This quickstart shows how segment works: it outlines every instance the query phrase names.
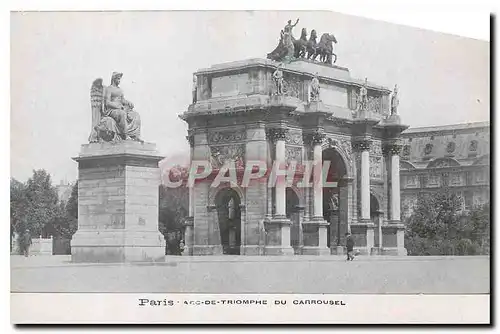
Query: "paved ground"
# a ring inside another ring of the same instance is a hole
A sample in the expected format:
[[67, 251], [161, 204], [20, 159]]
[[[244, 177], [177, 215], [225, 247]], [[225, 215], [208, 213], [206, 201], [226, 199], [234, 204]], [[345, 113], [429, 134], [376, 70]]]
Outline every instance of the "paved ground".
[[489, 293], [489, 274], [490, 258], [485, 256], [469, 257], [358, 257], [352, 262], [346, 262], [343, 257], [332, 256], [248, 257], [231, 256], [211, 257], [167, 257], [164, 263], [110, 264], [72, 264], [67, 256], [37, 256], [26, 258], [19, 256], [11, 256], [11, 292], [134, 292], [151, 293], [174, 292], [203, 293], [364, 293], [419, 293], [450, 294]]

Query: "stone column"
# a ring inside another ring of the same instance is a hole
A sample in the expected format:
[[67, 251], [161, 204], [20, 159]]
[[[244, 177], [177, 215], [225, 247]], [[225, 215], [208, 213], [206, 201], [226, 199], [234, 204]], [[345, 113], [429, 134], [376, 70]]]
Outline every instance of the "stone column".
[[[286, 187], [285, 176], [279, 176], [276, 181], [274, 198], [275, 202], [275, 212], [272, 218], [266, 220], [267, 227], [266, 228], [267, 233], [266, 242], [266, 255], [293, 255], [294, 251], [291, 246], [290, 229], [291, 221], [286, 216]], [[280, 170], [284, 170], [285, 166], [285, 142], [287, 130], [286, 128], [273, 128], [268, 130], [267, 135], [270, 140], [275, 143], [275, 157], [274, 161]]]
[[360, 191], [361, 195], [361, 220], [370, 220], [370, 171], [369, 152], [371, 141], [365, 140], [357, 143], [359, 149], [361, 153], [361, 187]]
[[[266, 217], [271, 218], [269, 215], [269, 203], [272, 211], [272, 201], [269, 194], [271, 192], [263, 178], [257, 179], [250, 179], [248, 185], [244, 185], [245, 197], [245, 203], [242, 203], [242, 217], [241, 221], [242, 225], [241, 246], [241, 255], [258, 255], [264, 253], [263, 242], [264, 236], [262, 233], [262, 220]], [[263, 122], [256, 122], [246, 126], [245, 163], [247, 167], [251, 164], [260, 163], [265, 163], [267, 158], [268, 148], [266, 138], [265, 126]]]
[[313, 174], [313, 214], [313, 218], [323, 220], [323, 188], [322, 165], [322, 147], [321, 145], [325, 137], [324, 133], [320, 132], [316, 132], [312, 134], [313, 156], [314, 169]]
[[357, 226], [355, 226], [354, 231], [351, 226], [351, 234], [364, 234], [366, 239], [366, 245], [360, 245], [360, 248], [364, 248], [363, 252], [366, 252], [367, 256], [371, 254], [374, 243], [374, 225], [370, 218], [370, 170], [369, 151], [371, 144], [371, 139], [362, 138], [364, 139], [357, 140], [355, 144], [355, 149], [361, 154], [360, 171], [360, 196], [361, 216], [359, 217]]
[[392, 254], [396, 254], [402, 256], [407, 255], [407, 252], [404, 246], [404, 224], [401, 223], [400, 200], [400, 177], [399, 154], [402, 146], [396, 141], [384, 145], [384, 154], [390, 157], [390, 211], [389, 209], [390, 226], [392, 229], [396, 229], [396, 248], [384, 250]]
[[325, 134], [319, 129], [305, 136], [307, 141], [312, 146], [313, 156], [313, 162], [314, 166], [313, 171], [313, 187], [312, 191], [313, 197], [313, 209], [312, 218], [304, 225], [310, 225], [306, 228], [316, 234], [310, 242], [314, 242], [314, 244], [304, 244], [303, 250], [303, 254], [318, 255], [326, 255], [330, 254], [327, 242], [327, 226], [330, 224], [324, 220], [323, 213], [323, 190], [322, 159], [322, 144], [325, 138]]
[[[184, 241], [185, 247], [182, 255], [193, 255], [194, 237], [194, 189], [188, 185], [188, 202], [189, 200], [188, 209], [188, 217], [185, 218], [184, 225]], [[194, 156], [194, 136], [195, 135], [191, 134], [186, 137], [190, 146], [190, 161], [192, 161]]]
[[391, 185], [390, 192], [391, 204], [390, 217], [392, 221], [397, 222], [401, 221], [400, 210], [400, 171], [399, 154], [401, 149], [401, 145], [394, 144], [386, 146], [386, 149], [390, 155], [391, 161]]
[[[286, 199], [286, 190], [285, 177], [279, 176], [276, 181], [275, 194], [275, 206], [276, 208], [275, 217], [286, 217], [286, 209], [285, 205]], [[276, 141], [275, 162], [280, 168], [284, 168], [286, 159], [285, 156], [285, 137], [286, 131], [281, 131], [277, 137]]]

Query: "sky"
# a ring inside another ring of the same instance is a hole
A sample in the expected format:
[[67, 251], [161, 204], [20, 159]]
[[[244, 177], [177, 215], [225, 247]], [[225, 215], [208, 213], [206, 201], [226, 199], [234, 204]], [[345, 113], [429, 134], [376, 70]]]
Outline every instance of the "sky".
[[93, 79], [102, 78], [107, 85], [114, 70], [124, 73], [121, 84], [127, 99], [133, 102], [142, 119], [142, 136], [145, 141], [156, 143], [160, 153], [172, 161], [184, 160], [190, 150], [186, 137], [187, 125], [177, 116], [186, 110], [191, 100], [192, 72], [216, 64], [252, 58], [263, 58], [276, 47], [280, 31], [289, 19], [301, 18], [293, 34], [298, 38], [303, 27], [317, 30], [319, 35], [325, 32], [333, 33], [338, 41], [336, 47], [337, 65], [349, 68], [352, 77], [361, 79], [365, 77], [371, 82], [391, 88], [398, 83], [400, 103], [398, 110], [404, 123], [412, 127], [439, 125], [489, 120], [489, 101], [490, 59], [488, 42], [414, 28], [326, 11], [224, 11], [189, 12], [185, 11], [157, 11], [153, 12], [28, 12], [11, 14], [11, 176], [22, 181], [31, 176], [33, 169], [45, 168], [57, 183], [61, 180], [74, 181], [77, 177], [77, 164], [71, 158], [77, 156], [81, 145], [86, 143], [91, 128], [90, 87]]

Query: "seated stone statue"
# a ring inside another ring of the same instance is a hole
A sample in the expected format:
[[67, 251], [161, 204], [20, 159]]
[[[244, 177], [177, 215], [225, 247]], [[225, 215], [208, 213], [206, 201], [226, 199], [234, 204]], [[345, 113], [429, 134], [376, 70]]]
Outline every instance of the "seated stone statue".
[[124, 98], [123, 90], [119, 86], [123, 73], [113, 72], [111, 80], [111, 85], [107, 87], [102, 86], [102, 79], [96, 79], [93, 83], [91, 89], [92, 121], [92, 131], [88, 142], [114, 141], [129, 140], [142, 141], [140, 137], [140, 130], [141, 122], [139, 113], [135, 111], [133, 103]]

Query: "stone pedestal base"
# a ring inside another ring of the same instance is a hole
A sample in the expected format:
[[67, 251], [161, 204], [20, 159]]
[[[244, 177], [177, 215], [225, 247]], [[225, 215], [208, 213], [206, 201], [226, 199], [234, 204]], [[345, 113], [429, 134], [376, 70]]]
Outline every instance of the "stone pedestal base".
[[265, 221], [266, 231], [267, 235], [266, 238], [265, 255], [294, 255], [294, 250], [291, 246], [290, 229], [292, 222], [284, 216], [276, 216], [271, 219]]
[[94, 143], [83, 145], [79, 156], [73, 159], [78, 162], [78, 229], [71, 241], [72, 262], [123, 262], [163, 260], [165, 255], [165, 239], [158, 229], [158, 187], [160, 183], [160, 175], [158, 163], [163, 157], [158, 155], [154, 144], [131, 141], [124, 141], [115, 143]]
[[165, 241], [163, 235], [158, 231], [98, 231], [78, 230], [73, 237], [71, 241], [71, 262], [113, 263], [122, 262], [157, 261], [163, 261], [165, 256]]
[[383, 247], [382, 254], [384, 255], [407, 256], [407, 251], [404, 245], [404, 225], [399, 221], [390, 221], [389, 224], [382, 226], [383, 238]]

